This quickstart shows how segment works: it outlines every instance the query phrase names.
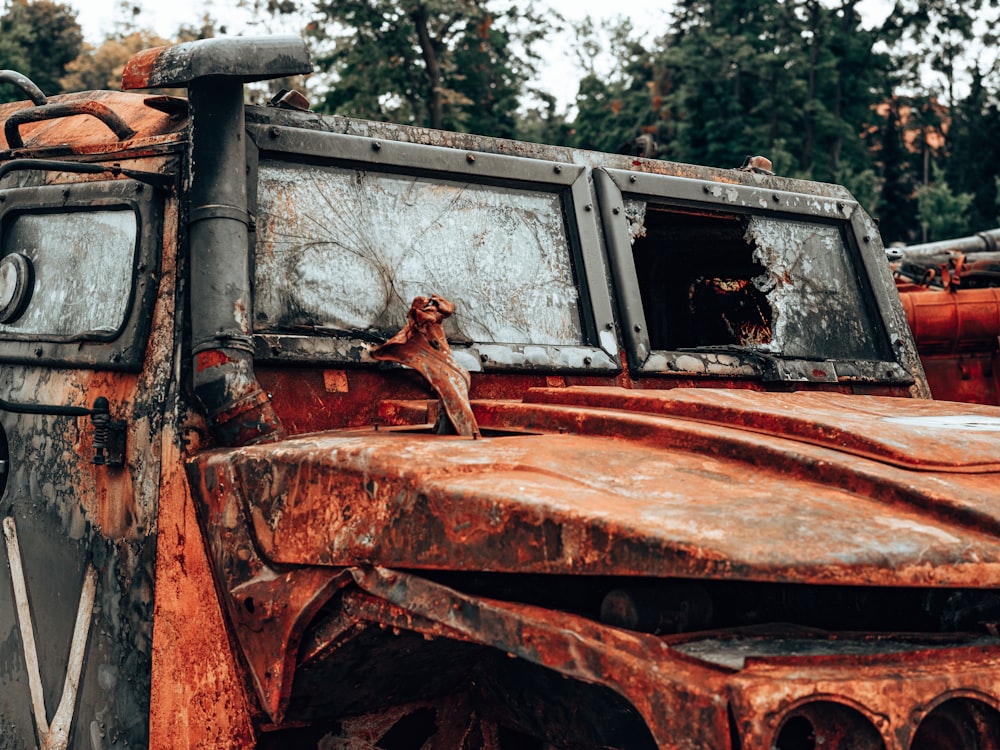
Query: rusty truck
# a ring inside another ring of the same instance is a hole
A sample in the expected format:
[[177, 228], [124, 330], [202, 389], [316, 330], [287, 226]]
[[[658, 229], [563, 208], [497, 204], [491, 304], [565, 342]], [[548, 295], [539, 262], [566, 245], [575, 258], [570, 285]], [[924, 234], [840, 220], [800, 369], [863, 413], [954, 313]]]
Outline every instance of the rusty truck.
[[18, 87], [24, 100], [0, 106], [0, 510], [0, 749], [226, 748], [429, 749], [996, 750], [1000, 741], [1000, 408], [933, 399], [875, 224], [844, 187], [776, 177], [752, 160], [744, 169], [718, 169], [317, 114], [296, 93], [278, 92], [263, 106], [245, 104], [244, 85], [310, 72], [308, 49], [296, 37], [215, 38], [144, 51], [126, 65], [122, 91], [47, 96], [18, 72], [0, 72], [0, 85]]

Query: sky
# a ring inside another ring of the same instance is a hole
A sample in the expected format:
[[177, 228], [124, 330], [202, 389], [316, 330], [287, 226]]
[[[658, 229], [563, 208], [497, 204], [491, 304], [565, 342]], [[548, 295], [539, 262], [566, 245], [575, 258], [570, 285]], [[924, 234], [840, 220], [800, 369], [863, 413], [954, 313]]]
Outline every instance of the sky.
[[[181, 25], [197, 25], [206, 13], [226, 26], [228, 34], [298, 33], [296, 22], [290, 20], [283, 29], [272, 21], [264, 28], [254, 22], [251, 14], [232, 1], [206, 0], [63, 0], [79, 11], [78, 18], [88, 42], [97, 45], [119, 24], [127, 20], [140, 28], [149, 29], [166, 38], [172, 38]], [[588, 15], [596, 21], [628, 18], [636, 30], [656, 34], [666, 26], [665, 17], [670, 0], [660, 3], [641, 0], [545, 0], [568, 21], [581, 21]], [[562, 110], [569, 107], [575, 95], [580, 73], [573, 49], [574, 39], [568, 31], [552, 36], [540, 50], [545, 60], [538, 82], [540, 88], [555, 95]], [[867, 24], [872, 25], [882, 21], [891, 8], [892, 0], [861, 0], [858, 7]], [[137, 17], [125, 19], [122, 8], [137, 5], [143, 8]]]

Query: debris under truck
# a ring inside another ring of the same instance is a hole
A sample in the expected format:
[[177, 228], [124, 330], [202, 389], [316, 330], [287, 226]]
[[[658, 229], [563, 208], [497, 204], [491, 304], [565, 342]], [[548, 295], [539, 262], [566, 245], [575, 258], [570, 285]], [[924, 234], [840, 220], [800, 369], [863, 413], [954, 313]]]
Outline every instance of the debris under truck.
[[126, 89], [186, 87], [187, 98], [101, 91], [49, 98], [9, 70], [0, 79], [23, 90], [25, 100], [0, 107], [0, 444], [5, 492], [0, 503], [0, 749], [223, 748], [422, 749], [665, 748], [736, 750], [966, 750], [1000, 747], [1000, 408], [932, 400], [876, 227], [845, 189], [745, 170], [723, 170], [318, 115], [287, 93], [264, 107], [244, 106], [243, 83], [310, 71], [301, 39], [209, 39], [140, 53], [123, 72]]

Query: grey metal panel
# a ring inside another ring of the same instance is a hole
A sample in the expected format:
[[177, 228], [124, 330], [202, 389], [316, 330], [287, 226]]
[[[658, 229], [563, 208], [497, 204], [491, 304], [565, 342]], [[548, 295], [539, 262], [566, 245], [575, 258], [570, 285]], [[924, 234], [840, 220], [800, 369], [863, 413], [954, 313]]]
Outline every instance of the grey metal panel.
[[858, 202], [840, 197], [836, 198], [817, 193], [799, 193], [744, 184], [728, 183], [683, 177], [634, 172], [616, 169], [602, 170], [620, 191], [634, 197], [668, 198], [681, 204], [709, 206], [726, 210], [754, 210], [837, 220], [849, 219], [859, 208]]

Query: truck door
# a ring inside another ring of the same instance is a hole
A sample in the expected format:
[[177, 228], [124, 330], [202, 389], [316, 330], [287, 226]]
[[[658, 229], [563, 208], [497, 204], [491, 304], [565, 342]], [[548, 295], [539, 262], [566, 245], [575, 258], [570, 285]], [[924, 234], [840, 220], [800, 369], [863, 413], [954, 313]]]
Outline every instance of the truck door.
[[170, 270], [162, 259], [165, 193], [147, 178], [130, 179], [98, 165], [21, 159], [0, 163], [0, 423], [7, 438], [2, 457], [6, 491], [0, 500], [3, 535], [0, 550], [0, 745], [3, 749], [144, 747], [148, 730], [154, 570], [162, 421], [171, 395], [172, 327]]

